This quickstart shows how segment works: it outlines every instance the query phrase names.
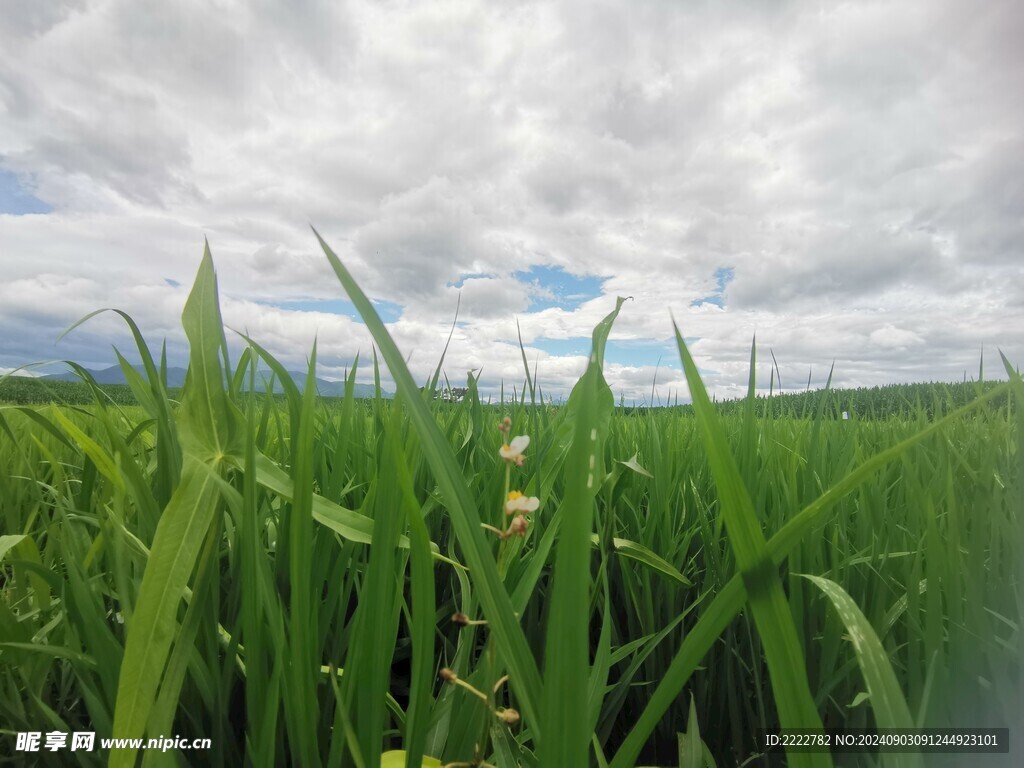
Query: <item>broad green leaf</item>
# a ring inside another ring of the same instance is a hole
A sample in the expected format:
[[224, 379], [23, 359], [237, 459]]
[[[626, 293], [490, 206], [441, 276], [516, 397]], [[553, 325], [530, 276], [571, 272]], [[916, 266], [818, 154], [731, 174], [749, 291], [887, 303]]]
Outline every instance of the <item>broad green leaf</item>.
[[6, 534], [1, 536], [0, 537], [0, 560], [2, 560], [7, 553], [7, 552], [29, 537], [22, 535], [16, 535]]
[[[219, 490], [211, 471], [198, 461], [187, 457], [179, 486], [160, 519], [130, 627], [120, 673], [113, 728], [114, 738], [139, 738], [143, 735], [163, 673], [170, 645], [177, 629], [176, 614], [201, 545], [217, 505]], [[111, 751], [110, 766], [133, 766], [135, 761], [135, 749], [126, 749]]]
[[218, 465], [228, 456], [241, 456], [238, 425], [240, 416], [228, 399], [225, 390], [227, 379], [222, 363], [226, 358], [226, 344], [217, 293], [217, 279], [208, 245], [205, 245], [203, 258], [182, 316], [182, 324], [190, 344], [190, 354], [181, 410], [178, 417], [179, 431], [183, 448], [205, 462]]

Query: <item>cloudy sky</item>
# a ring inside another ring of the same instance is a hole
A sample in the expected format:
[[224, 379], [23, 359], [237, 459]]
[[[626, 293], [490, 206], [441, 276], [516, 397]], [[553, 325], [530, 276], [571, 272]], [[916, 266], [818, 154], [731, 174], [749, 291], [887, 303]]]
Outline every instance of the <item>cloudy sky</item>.
[[[787, 390], [822, 383], [834, 358], [840, 387], [975, 376], [983, 347], [989, 373], [997, 374], [997, 348], [1024, 363], [1024, 5], [1015, 0], [830, 3], [744, 2], [412, 2], [77, 0], [44, 3], [0, 0], [0, 371], [35, 361], [70, 358], [92, 367], [114, 364], [113, 345], [130, 352], [130, 338], [113, 315], [98, 317], [57, 343], [60, 331], [94, 308], [115, 307], [131, 312], [155, 347], [166, 338], [172, 364], [187, 360], [179, 316], [208, 237], [218, 272], [225, 323], [248, 332], [292, 368], [302, 368], [316, 335], [323, 377], [336, 378], [371, 343], [308, 228], [315, 225], [370, 294], [418, 379], [436, 365], [461, 297], [459, 320], [444, 367], [454, 384], [481, 368], [485, 390], [521, 385], [523, 377], [516, 325], [546, 394], [565, 394], [582, 371], [593, 325], [628, 295], [610, 344], [606, 374], [615, 392], [638, 402], [656, 397], [687, 396], [671, 334], [674, 314], [714, 392], [726, 398], [742, 391], [754, 332], [764, 361], [773, 349]], [[762, 365], [757, 380], [767, 391], [770, 367]]]

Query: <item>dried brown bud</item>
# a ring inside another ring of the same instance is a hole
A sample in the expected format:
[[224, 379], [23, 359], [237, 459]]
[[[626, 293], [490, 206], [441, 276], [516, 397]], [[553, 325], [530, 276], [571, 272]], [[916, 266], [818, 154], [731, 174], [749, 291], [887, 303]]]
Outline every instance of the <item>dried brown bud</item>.
[[451, 617], [451, 621], [456, 624], [466, 626], [470, 624], [470, 619], [466, 614], [459, 612], [455, 612]]
[[520, 719], [520, 715], [517, 710], [510, 708], [500, 709], [495, 713], [499, 719], [509, 726], [513, 726], [519, 723]]
[[446, 667], [441, 669], [440, 674], [441, 679], [445, 682], [449, 684], [455, 684], [459, 679], [455, 672], [449, 668]]
[[509, 536], [524, 536], [528, 528], [528, 521], [521, 515], [517, 515], [509, 525], [506, 535]]

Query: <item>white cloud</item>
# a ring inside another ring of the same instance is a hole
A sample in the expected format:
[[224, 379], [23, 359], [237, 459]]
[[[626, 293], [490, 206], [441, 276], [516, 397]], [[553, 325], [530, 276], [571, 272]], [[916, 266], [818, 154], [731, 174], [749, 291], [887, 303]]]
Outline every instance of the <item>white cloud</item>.
[[871, 343], [887, 349], [903, 349], [924, 344], [924, 339], [915, 332], [894, 327], [890, 323], [870, 333], [869, 339]]
[[[635, 297], [625, 305], [613, 338], [671, 340], [671, 311], [718, 395], [743, 392], [751, 336], [776, 352], [787, 386], [835, 363], [839, 384], [958, 378], [984, 345], [999, 345], [1014, 361], [1024, 359], [1024, 224], [1023, 62], [1024, 10], [1010, 0], [969, 7], [953, 1], [811, 7], [797, 3], [747, 4], [439, 3], [222, 0], [211, 4], [80, 0], [16, 5], [0, 17], [0, 164], [55, 210], [42, 216], [0, 216], [0, 366], [60, 355], [111, 363], [110, 344], [131, 348], [115, 318], [99, 317], [54, 346], [55, 335], [80, 316], [102, 306], [121, 306], [183, 363], [185, 344], [177, 319], [208, 236], [217, 266], [226, 319], [289, 361], [301, 365], [316, 334], [321, 358], [337, 370], [370, 343], [362, 326], [345, 318], [267, 306], [297, 299], [344, 297], [308, 226], [315, 224], [370, 295], [405, 307], [391, 329], [421, 378], [432, 370], [448, 336], [462, 278], [460, 321], [445, 363], [453, 372], [482, 367], [486, 387], [523, 378], [515, 319], [548, 393], [566, 392], [581, 371], [582, 359], [541, 352], [535, 340], [585, 338], [619, 295]], [[570, 310], [529, 311], [549, 287], [523, 284], [512, 274], [543, 264], [603, 278], [603, 295]], [[654, 370], [629, 359], [611, 360], [607, 374], [617, 392], [648, 399]], [[715, 271], [735, 270], [718, 306], [691, 303], [717, 292]], [[659, 391], [676, 386], [662, 369]]]

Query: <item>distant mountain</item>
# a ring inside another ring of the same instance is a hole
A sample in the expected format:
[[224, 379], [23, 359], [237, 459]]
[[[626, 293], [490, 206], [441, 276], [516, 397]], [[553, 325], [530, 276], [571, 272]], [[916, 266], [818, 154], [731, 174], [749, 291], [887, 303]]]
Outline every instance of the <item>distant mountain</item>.
[[[120, 365], [116, 365], [98, 370], [86, 369], [98, 384], [127, 384], [126, 379]], [[345, 385], [343, 381], [330, 381], [317, 377], [316, 381], [318, 394], [325, 397], [340, 397], [344, 395]], [[186, 369], [179, 367], [168, 367], [167, 372], [167, 383], [169, 388], [179, 388], [184, 385]], [[74, 371], [38, 377], [44, 381], [80, 381], [78, 375]], [[356, 383], [354, 387], [354, 395], [358, 398], [373, 398], [375, 393], [372, 385]], [[301, 393], [305, 389], [306, 373], [290, 371], [288, 373]], [[257, 371], [257, 386], [261, 391], [265, 391], [271, 377], [270, 371]], [[283, 393], [283, 388], [279, 380], [274, 378], [274, 393]], [[134, 369], [145, 375], [144, 366], [136, 365]], [[382, 392], [383, 397], [392, 398], [392, 393]]]

